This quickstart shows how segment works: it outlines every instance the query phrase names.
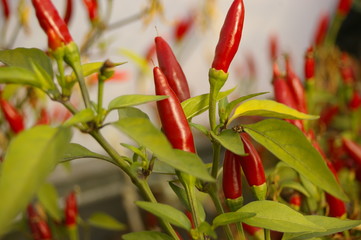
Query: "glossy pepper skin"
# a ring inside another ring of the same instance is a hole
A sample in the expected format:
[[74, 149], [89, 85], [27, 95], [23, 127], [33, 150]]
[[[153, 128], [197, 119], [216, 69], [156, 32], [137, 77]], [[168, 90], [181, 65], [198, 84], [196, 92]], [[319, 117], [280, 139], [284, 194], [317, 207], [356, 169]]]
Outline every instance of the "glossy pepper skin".
[[352, 4], [353, 0], [339, 0], [338, 6], [337, 9], [337, 13], [343, 16], [346, 16], [349, 12], [352, 6]]
[[58, 12], [53, 4], [50, 0], [32, 0], [32, 3], [35, 9], [36, 15], [40, 25], [44, 31], [48, 34], [50, 30], [62, 44], [66, 45], [74, 41], [73, 40], [70, 34], [67, 26], [63, 19], [60, 16]]
[[249, 154], [246, 156], [239, 156], [241, 166], [244, 173], [246, 177], [247, 181], [250, 186], [258, 186], [262, 185], [266, 183], [266, 179], [262, 161], [260, 156], [253, 144], [250, 137], [247, 132], [245, 132], [240, 133], [240, 134], [244, 147], [245, 153]]
[[234, 0], [228, 11], [228, 12], [221, 30], [219, 40], [215, 52], [215, 56], [211, 67], [217, 70], [223, 70], [226, 74], [231, 63], [238, 49], [240, 42], [242, 34], [244, 19], [245, 12], [243, 0]]
[[68, 25], [72, 17], [73, 13], [73, 0], [67, 0], [65, 11], [64, 18], [64, 22]]
[[4, 116], [10, 127], [14, 133], [18, 133], [24, 130], [25, 128], [24, 119], [22, 115], [15, 107], [6, 100], [4, 99], [0, 99], [0, 106]]
[[76, 195], [74, 191], [73, 191], [67, 196], [66, 200], [65, 209], [65, 224], [67, 227], [71, 227], [76, 225], [77, 223], [78, 210], [77, 203]]
[[160, 118], [162, 125], [163, 130], [168, 139], [174, 148], [190, 152], [195, 153], [195, 147], [192, 133], [185, 115], [181, 106], [180, 102], [178, 98], [168, 83], [167, 79], [159, 67], [154, 67], [153, 71], [156, 95], [165, 95], [169, 96], [168, 98], [157, 102], [157, 107]]
[[237, 155], [228, 150], [225, 151], [225, 152], [223, 164], [223, 179], [222, 183], [223, 187], [223, 192], [226, 199], [236, 199], [242, 197], [241, 165]]
[[178, 98], [181, 102], [189, 98], [190, 98], [190, 92], [187, 80], [185, 75], [171, 48], [168, 44], [162, 37], [159, 36], [155, 38], [155, 43], [158, 62], [160, 68], [166, 77], [170, 86]]

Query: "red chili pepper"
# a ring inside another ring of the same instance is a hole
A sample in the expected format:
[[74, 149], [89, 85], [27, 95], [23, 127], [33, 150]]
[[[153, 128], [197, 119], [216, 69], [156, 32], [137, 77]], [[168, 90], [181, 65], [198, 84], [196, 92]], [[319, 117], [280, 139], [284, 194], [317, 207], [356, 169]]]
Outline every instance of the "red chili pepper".
[[[49, 31], [56, 36], [57, 41], [61, 41], [65, 45], [66, 45], [74, 41], [73, 40], [70, 34], [67, 26], [63, 19], [60, 16], [58, 12], [53, 4], [50, 0], [32, 0], [32, 2], [36, 12], [36, 15], [40, 25], [44, 31], [47, 35]], [[56, 47], [59, 44], [55, 44]]]
[[315, 72], [315, 60], [313, 47], [312, 46], [308, 48], [306, 52], [304, 66], [304, 71], [306, 80], [308, 80], [314, 78]]
[[244, 16], [245, 12], [243, 0], [234, 0], [230, 8], [229, 9], [220, 33], [219, 41], [216, 47], [214, 60], [211, 67], [217, 70], [222, 70], [227, 74], [229, 66], [235, 55], [238, 49], [240, 42], [242, 34], [244, 20]]
[[307, 108], [305, 92], [304, 86], [301, 81], [299, 77], [295, 74], [291, 66], [290, 60], [289, 57], [285, 57], [286, 65], [286, 76], [287, 82], [294, 98], [296, 103], [297, 107], [296, 109], [301, 112], [307, 113]]
[[353, 141], [352, 140], [345, 137], [343, 137], [342, 140], [342, 145], [344, 149], [351, 158], [356, 162], [358, 166], [361, 166], [361, 145]]
[[48, 112], [47, 113], [46, 109], [42, 108], [44, 109], [41, 109], [39, 118], [38, 119], [38, 120], [35, 125], [48, 125], [50, 122], [50, 118]]
[[[281, 76], [279, 72], [278, 65], [274, 62], [273, 69], [273, 82], [272, 82], [274, 90], [274, 96], [276, 101], [283, 104], [287, 105], [287, 106], [295, 109], [298, 110], [298, 107], [296, 102], [295, 97], [285, 79]], [[302, 120], [296, 119], [289, 119], [287, 121], [296, 126], [302, 131], [304, 132], [304, 125]]]
[[354, 71], [352, 67], [351, 59], [350, 58], [346, 53], [342, 53], [340, 59], [341, 62], [340, 67], [340, 71], [343, 82], [348, 85], [353, 84], [355, 81], [355, 75]]
[[187, 17], [176, 22], [174, 29], [174, 34], [173, 34], [176, 41], [180, 42], [191, 29], [193, 27], [195, 18], [194, 14], [192, 14]]
[[292, 194], [289, 200], [289, 202], [294, 209], [299, 210], [301, 205], [302, 201], [301, 195], [297, 192], [293, 193], [295, 194]]
[[4, 116], [13, 132], [16, 133], [18, 133], [25, 129], [24, 120], [24, 119], [21, 113], [11, 104], [6, 100], [4, 99], [0, 99], [0, 106]]
[[251, 139], [249, 135], [245, 132], [240, 133], [240, 134], [244, 147], [245, 153], [249, 154], [246, 156], [239, 156], [240, 163], [245, 176], [249, 185], [252, 186], [260, 186], [265, 184], [266, 183], [266, 179], [262, 161], [260, 156], [253, 144]]
[[98, 1], [96, 0], [83, 0], [84, 3], [87, 9], [89, 18], [91, 22], [93, 22], [97, 20], [98, 16]]
[[246, 232], [255, 239], [258, 240], [263, 239], [264, 235], [263, 237], [263, 229], [261, 228], [249, 225], [243, 222], [242, 221], [242, 226], [245, 231]]
[[7, 0], [2, 0], [2, 3], [3, 13], [6, 21], [8, 21], [10, 17], [10, 8]]
[[269, 40], [269, 46], [270, 58], [273, 63], [276, 59], [277, 59], [279, 50], [278, 49], [278, 40], [276, 35], [271, 35], [270, 39]]
[[340, 109], [339, 106], [335, 105], [331, 105], [333, 106], [328, 106], [321, 111], [320, 118], [318, 120], [320, 125], [329, 126], [332, 121], [337, 114], [338, 114]]
[[67, 227], [71, 227], [76, 225], [77, 224], [78, 208], [77, 204], [76, 195], [74, 191], [73, 191], [67, 196], [66, 200], [65, 209], [65, 224]]
[[167, 95], [168, 98], [157, 102], [158, 111], [164, 132], [170, 142], [174, 148], [190, 152], [195, 153], [195, 147], [192, 133], [185, 115], [183, 111], [182, 107], [178, 98], [168, 83], [167, 79], [159, 67], [154, 67], [153, 72], [155, 85], [155, 89], [156, 95]]
[[352, 97], [348, 105], [349, 108], [354, 111], [360, 108], [361, 104], [361, 97], [360, 93], [356, 90], [354, 90], [353, 93]]
[[172, 50], [168, 44], [163, 38], [159, 36], [155, 38], [156, 51], [159, 64], [160, 68], [166, 77], [168, 82], [170, 86], [181, 102], [189, 98], [190, 98], [190, 93], [186, 77], [183, 71]]
[[67, 0], [65, 11], [64, 18], [64, 22], [68, 25], [72, 17], [73, 13], [73, 0]]
[[339, 0], [338, 6], [337, 9], [337, 13], [343, 16], [346, 16], [349, 12], [352, 6], [352, 2], [354, 1], [351, 0]]
[[49, 226], [45, 220], [41, 218], [41, 217], [37, 212], [35, 208], [31, 205], [27, 206], [27, 211], [29, 226], [33, 236], [34, 240], [51, 240], [52, 238], [51, 230], [50, 230]]
[[225, 153], [223, 165], [223, 182], [222, 180], [223, 188], [223, 192], [226, 199], [237, 199], [241, 197], [242, 197], [242, 193], [241, 168], [240, 162], [238, 158], [239, 156], [235, 154], [228, 150], [226, 150]]
[[329, 15], [325, 14], [324, 15], [323, 14], [319, 20], [317, 28], [315, 34], [314, 39], [314, 43], [316, 46], [320, 46], [324, 41], [328, 30], [329, 24]]

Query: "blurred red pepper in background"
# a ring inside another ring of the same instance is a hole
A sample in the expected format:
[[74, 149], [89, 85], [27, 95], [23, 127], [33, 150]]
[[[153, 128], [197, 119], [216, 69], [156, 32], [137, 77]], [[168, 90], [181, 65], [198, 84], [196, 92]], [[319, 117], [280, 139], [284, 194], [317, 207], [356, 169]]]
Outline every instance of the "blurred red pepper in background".
[[1, 98], [0, 99], [0, 105], [3, 115], [8, 123], [11, 129], [14, 133], [18, 133], [24, 130], [25, 129], [24, 118], [22, 114], [11, 104], [6, 100]]

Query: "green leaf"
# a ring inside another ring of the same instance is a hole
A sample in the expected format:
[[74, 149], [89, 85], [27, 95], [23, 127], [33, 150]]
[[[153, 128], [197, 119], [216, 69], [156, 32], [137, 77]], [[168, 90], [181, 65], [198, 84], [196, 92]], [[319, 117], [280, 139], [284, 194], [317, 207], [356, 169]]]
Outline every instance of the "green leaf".
[[181, 151], [182, 150], [173, 149], [171, 145], [164, 134], [151, 123], [149, 119], [143, 118], [123, 118], [116, 122], [112, 124], [119, 129], [128, 136], [134, 140], [140, 145], [145, 147], [151, 151], [158, 159], [179, 170], [204, 180], [209, 181], [215, 181], [210, 175], [205, 165], [197, 155], [192, 153]]
[[139, 109], [138, 108], [130, 107], [125, 107], [118, 110], [119, 119], [126, 118], [144, 118], [149, 119], [148, 115]]
[[32, 71], [33, 67], [32, 68], [32, 63], [34, 63], [47, 72], [52, 79], [53, 75], [53, 71], [51, 62], [49, 57], [42, 50], [34, 48], [18, 48], [14, 49], [0, 51], [0, 62], [2, 62], [8, 66], [12, 66], [26, 69]]
[[309, 197], [310, 197], [310, 195], [306, 189], [298, 182], [292, 181], [286, 180], [288, 181], [283, 181], [280, 183], [280, 187], [281, 189], [286, 188], [290, 188], [296, 190], [304, 195], [304, 196]]
[[61, 158], [61, 162], [72, 161], [70, 160], [85, 158], [92, 158], [104, 160], [116, 164], [110, 157], [106, 156], [93, 152], [89, 150], [83, 146], [79, 144], [74, 143], [70, 143], [67, 148], [65, 153], [62, 159]]
[[95, 212], [87, 219], [88, 223], [93, 226], [96, 227], [109, 230], [121, 231], [127, 228], [126, 227], [126, 226], [117, 220], [113, 217], [105, 213], [101, 212]]
[[143, 152], [138, 148], [134, 146], [129, 144], [121, 143], [122, 146], [128, 149], [134, 153], [139, 156], [144, 160], [147, 160], [147, 157], [145, 153]]
[[[205, 94], [193, 97], [186, 100], [181, 103], [182, 107], [187, 118], [188, 119], [192, 118], [202, 113], [208, 109], [209, 107], [209, 94]], [[235, 88], [222, 92], [218, 93], [217, 101], [227, 96], [235, 90]]]
[[196, 123], [189, 122], [189, 125], [202, 133], [206, 136], [209, 136], [209, 132], [208, 128], [200, 124], [196, 124]]
[[245, 131], [255, 140], [266, 148], [277, 157], [281, 160], [287, 163], [287, 164], [320, 188], [340, 199], [348, 202], [348, 198], [327, 166], [321, 155], [311, 144], [302, 132], [296, 127], [286, 121], [275, 119], [267, 119], [253, 124], [243, 125]]
[[227, 116], [230, 116], [231, 113], [236, 106], [240, 103], [251, 98], [262, 95], [267, 93], [269, 92], [261, 92], [259, 93], [251, 94], [244, 96], [243, 96], [232, 101], [227, 105], [226, 110]]
[[40, 88], [41, 86], [40, 82], [38, 82], [33, 72], [27, 69], [18, 67], [0, 67], [0, 83], [11, 84], [18, 84], [29, 85], [35, 87]]
[[308, 216], [305, 216], [308, 220], [326, 229], [326, 231], [316, 232], [290, 233], [286, 233], [282, 239], [285, 240], [304, 240], [309, 239], [314, 237], [318, 237], [325, 236], [344, 231], [355, 227], [361, 224], [361, 220], [352, 220], [335, 218], [322, 216], [312, 215]]
[[37, 193], [37, 196], [41, 204], [49, 214], [55, 221], [59, 222], [61, 221], [63, 216], [58, 204], [58, 201], [59, 197], [57, 192], [55, 188], [52, 184], [46, 183], [42, 185]]
[[239, 223], [243, 222], [243, 220], [247, 218], [254, 217], [256, 214], [252, 212], [240, 212], [236, 211], [238, 212], [231, 212], [223, 213], [219, 215], [213, 219], [213, 227], [214, 229], [220, 226], [226, 225], [234, 223]]
[[95, 117], [94, 111], [88, 108], [80, 111], [73, 116], [65, 122], [62, 124], [65, 126], [72, 126], [81, 123], [85, 123], [90, 121], [94, 119]]
[[168, 96], [145, 95], [136, 94], [132, 95], [123, 95], [116, 98], [111, 101], [108, 106], [108, 111], [121, 108], [126, 107], [134, 106], [150, 102], [162, 100], [168, 98]]
[[1, 198], [0, 211], [0, 235], [4, 234], [16, 215], [22, 211], [49, 174], [54, 168], [66, 149], [71, 137], [70, 129], [66, 128], [55, 128], [45, 125], [33, 127], [26, 131], [22, 132], [13, 139], [8, 148], [4, 161], [0, 178], [0, 194]]
[[233, 114], [229, 119], [229, 123], [235, 119], [242, 116], [256, 116], [269, 117], [289, 119], [304, 119], [309, 120], [318, 118], [318, 116], [310, 115], [300, 112], [283, 104], [276, 102], [272, 100], [250, 100], [243, 103], [236, 108]]
[[237, 212], [250, 213], [255, 213], [256, 215], [252, 217], [246, 218], [242, 221], [248, 224], [254, 226], [282, 232], [319, 231], [324, 231], [323, 227], [319, 226], [308, 220], [300, 213], [296, 211], [284, 204], [277, 202], [266, 200], [262, 201], [256, 201], [249, 203], [238, 210]]
[[[103, 66], [104, 62], [95, 62], [91, 63], [87, 63], [82, 65], [81, 67], [83, 74], [84, 77], [86, 77], [92, 74], [99, 72], [100, 68]], [[72, 72], [71, 76], [71, 80], [76, 80], [76, 76], [74, 72]], [[113, 62], [114, 66], [118, 66], [123, 64], [126, 62], [122, 62], [120, 63], [114, 63]]]
[[191, 229], [191, 224], [189, 220], [185, 214], [179, 210], [169, 205], [164, 204], [160, 203], [156, 203], [141, 201], [137, 201], [136, 204], [139, 207], [153, 214], [175, 226], [177, 226], [184, 229], [189, 230]]
[[134, 232], [123, 235], [122, 234], [122, 239], [125, 240], [139, 240], [143, 239], [150, 240], [173, 240], [173, 238], [166, 234], [160, 232], [152, 231], [144, 231], [140, 232]]
[[149, 71], [149, 67], [148, 63], [145, 58], [130, 50], [126, 49], [121, 49], [119, 50], [120, 54], [121, 54], [133, 61], [139, 68], [143, 73], [143, 74], [147, 74]]
[[31, 62], [32, 70], [35, 76], [35, 77], [40, 84], [41, 85], [41, 89], [45, 90], [43, 91], [53, 90], [56, 88], [54, 83], [53, 80], [52, 76], [50, 76], [48, 72], [44, 71], [46, 70], [44, 69], [35, 62]]
[[217, 135], [212, 132], [211, 133], [212, 137], [216, 140], [224, 147], [234, 153], [238, 155], [244, 156], [247, 155], [244, 150], [243, 142], [242, 141], [240, 137], [239, 133], [236, 132], [230, 129], [226, 129], [228, 130], [223, 131], [218, 135]]
[[201, 223], [198, 228], [199, 233], [202, 233], [209, 236], [214, 239], [217, 239], [217, 235], [213, 228], [212, 227], [208, 222], [201, 222]]

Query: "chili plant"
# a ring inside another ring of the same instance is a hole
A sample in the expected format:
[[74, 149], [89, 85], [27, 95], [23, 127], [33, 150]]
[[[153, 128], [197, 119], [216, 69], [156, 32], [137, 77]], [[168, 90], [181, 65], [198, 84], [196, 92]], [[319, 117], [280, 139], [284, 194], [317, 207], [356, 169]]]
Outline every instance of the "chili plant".
[[[156, 218], [161, 230], [130, 232], [123, 235], [122, 239], [180, 239], [184, 236], [194, 239], [267, 239], [277, 236], [287, 240], [341, 237], [348, 239], [361, 235], [355, 227], [361, 224], [357, 210], [359, 198], [344, 184], [360, 165], [360, 147], [357, 142], [360, 115], [358, 98], [352, 90], [355, 83], [352, 73], [353, 65], [341, 54], [335, 50], [332, 56], [343, 61], [337, 75], [327, 74], [334, 77], [336, 91], [322, 98], [317, 97], [325, 77], [320, 73], [335, 70], [334, 66], [318, 66], [327, 57], [336, 27], [324, 37], [317, 37], [317, 45], [308, 50], [305, 64], [306, 76], [304, 82], [296, 75], [287, 57], [285, 74], [279, 69], [276, 54], [272, 55], [273, 80], [275, 100], [256, 98], [267, 93], [254, 93], [244, 96], [228, 97], [235, 89], [221, 90], [229, 77], [231, 64], [241, 42], [243, 27], [247, 22], [243, 0], [233, 0], [224, 21], [209, 72], [210, 92], [191, 97], [187, 79], [170, 45], [160, 35], [155, 38], [156, 49], [159, 65], [153, 68], [155, 95], [133, 94], [117, 96], [106, 107], [102, 100], [106, 90], [105, 81], [113, 76], [115, 68], [123, 64], [109, 61], [86, 63], [82, 60], [82, 54], [67, 27], [68, 17], [64, 21], [50, 0], [32, 0], [36, 16], [48, 40], [48, 54], [39, 49], [17, 48], [0, 51], [0, 83], [5, 85], [3, 94], [11, 83], [25, 87], [29, 93], [17, 109], [9, 104], [8, 99], [1, 99], [3, 116], [11, 130], [8, 145], [4, 150], [4, 158], [0, 166], [0, 236], [4, 235], [22, 219], [27, 219], [31, 236], [35, 239], [66, 238], [79, 239], [79, 227], [90, 224], [102, 225], [105, 221], [114, 230], [124, 230], [125, 226], [106, 215], [97, 213], [93, 219], [81, 220], [75, 190], [65, 197], [63, 212], [58, 205], [57, 190], [51, 185], [43, 183], [57, 165], [85, 157], [107, 162], [122, 170], [143, 198], [134, 204]], [[179, 199], [179, 205], [160, 202], [148, 180], [159, 175], [157, 168], [163, 168], [162, 174], [170, 174], [169, 187]], [[36, 90], [64, 107], [72, 117], [55, 124], [42, 106], [38, 107], [38, 99], [31, 98]], [[102, 32], [102, 19], [96, 1], [85, 1], [92, 26], [92, 41]], [[120, 144], [130, 151], [129, 155], [120, 152], [104, 134], [103, 128], [115, 128], [132, 140]], [[211, 162], [204, 162], [198, 153], [192, 129], [201, 133], [213, 149]], [[72, 140], [73, 131], [79, 131], [92, 137], [103, 148], [104, 154], [96, 153]], [[318, 117], [329, 102], [339, 106], [339, 110], [320, 126]], [[96, 73], [98, 89], [96, 99], [91, 99], [85, 77]], [[156, 101], [160, 124], [137, 106], [143, 104], [149, 105]], [[337, 157], [354, 159], [353, 165], [342, 173], [335, 168]], [[36, 115], [34, 124], [27, 123], [20, 110], [25, 107], [24, 102], [33, 108]], [[209, 123], [204, 124], [195, 123], [194, 119], [208, 110]], [[79, 92], [81, 104], [75, 104], [69, 100]], [[113, 112], [119, 113], [117, 120], [109, 120], [108, 115]], [[346, 14], [343, 6], [335, 24]], [[33, 202], [36, 194], [41, 207], [35, 208]], [[85, 44], [83, 53], [90, 45], [90, 41]], [[242, 185], [243, 176], [249, 186]], [[244, 193], [253, 189], [254, 195]], [[215, 212], [208, 210], [210, 203]], [[341, 148], [343, 152], [336, 154], [336, 150]], [[345, 118], [351, 111], [351, 119]], [[351, 205], [344, 205], [351, 200]]]

